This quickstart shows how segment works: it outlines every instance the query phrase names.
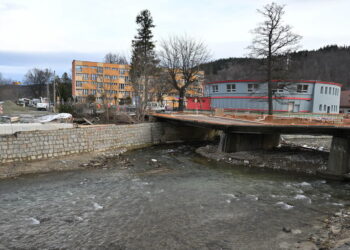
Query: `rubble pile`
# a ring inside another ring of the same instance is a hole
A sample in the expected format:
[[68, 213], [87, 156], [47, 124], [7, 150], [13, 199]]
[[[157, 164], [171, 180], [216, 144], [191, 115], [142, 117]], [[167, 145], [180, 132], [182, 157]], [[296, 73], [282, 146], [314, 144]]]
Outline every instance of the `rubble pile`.
[[129, 159], [125, 157], [120, 157], [128, 150], [125, 148], [120, 148], [122, 149], [117, 149], [113, 151], [105, 152], [102, 153], [90, 160], [89, 162], [81, 164], [80, 167], [85, 168], [100, 168], [105, 169], [113, 167], [111, 164], [108, 164], [112, 159], [115, 160], [117, 159], [118, 165], [122, 167], [123, 168], [127, 168], [132, 167], [132, 165]]

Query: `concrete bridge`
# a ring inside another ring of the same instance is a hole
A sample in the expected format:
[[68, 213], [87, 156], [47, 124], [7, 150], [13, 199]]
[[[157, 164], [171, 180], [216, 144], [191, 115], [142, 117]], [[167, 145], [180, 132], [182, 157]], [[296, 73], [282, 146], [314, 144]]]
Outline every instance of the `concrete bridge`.
[[294, 124], [285, 124], [262, 121], [231, 118], [215, 116], [188, 114], [153, 114], [151, 115], [161, 121], [169, 122], [178, 125], [199, 128], [213, 129], [222, 131], [218, 150], [225, 152], [230, 152], [245, 151], [259, 149], [271, 149], [279, 144], [280, 134], [298, 134], [321, 135], [329, 135], [333, 136], [332, 144], [328, 162], [327, 174], [330, 177], [341, 177], [350, 172], [350, 125], [322, 123]]

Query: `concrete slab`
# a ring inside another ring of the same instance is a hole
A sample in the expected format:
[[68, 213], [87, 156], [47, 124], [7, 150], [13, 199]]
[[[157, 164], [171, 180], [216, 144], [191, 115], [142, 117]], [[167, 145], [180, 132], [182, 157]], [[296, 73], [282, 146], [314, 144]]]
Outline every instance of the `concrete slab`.
[[0, 135], [8, 135], [13, 134], [17, 132], [24, 131], [49, 130], [53, 130], [69, 128], [73, 128], [73, 124], [71, 123], [44, 123], [46, 124], [38, 123], [16, 123], [14, 124], [0, 124]]

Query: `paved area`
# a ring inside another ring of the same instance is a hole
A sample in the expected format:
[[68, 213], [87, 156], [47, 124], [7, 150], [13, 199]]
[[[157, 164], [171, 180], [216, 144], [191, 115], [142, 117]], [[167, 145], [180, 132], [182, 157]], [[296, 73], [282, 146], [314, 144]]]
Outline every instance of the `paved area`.
[[73, 124], [71, 123], [43, 123], [45, 124], [39, 123], [14, 123], [12, 124], [0, 124], [0, 135], [7, 135], [22, 131], [26, 131], [47, 130], [53, 130], [69, 128], [73, 128]]

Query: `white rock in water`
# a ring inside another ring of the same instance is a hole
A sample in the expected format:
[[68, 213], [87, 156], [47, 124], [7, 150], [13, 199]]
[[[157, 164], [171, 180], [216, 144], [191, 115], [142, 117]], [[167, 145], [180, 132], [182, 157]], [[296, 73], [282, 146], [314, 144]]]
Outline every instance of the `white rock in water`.
[[222, 194], [229, 197], [234, 199], [238, 198], [233, 194]]
[[278, 205], [282, 207], [282, 209], [289, 210], [295, 207], [293, 206], [281, 201], [282, 202], [277, 202], [276, 205]]
[[332, 205], [337, 206], [344, 206], [344, 204], [340, 203], [331, 203]]
[[258, 199], [258, 197], [254, 195], [247, 195], [247, 199], [248, 198], [252, 200], [257, 201]]
[[79, 221], [83, 221], [83, 218], [79, 216], [74, 217]]
[[157, 162], [157, 160], [155, 159], [151, 159], [152, 162]]
[[307, 182], [303, 182], [298, 185], [302, 186], [311, 186], [311, 184]]
[[30, 221], [32, 225], [36, 225], [40, 224], [40, 221], [35, 218], [31, 217], [28, 219]]
[[97, 203], [93, 203], [94, 209], [97, 210], [103, 209], [103, 206], [102, 206]]
[[244, 160], [244, 164], [247, 164], [247, 166], [250, 162], [248, 160]]
[[294, 199], [299, 200], [305, 200], [309, 203], [311, 204], [311, 202], [312, 202], [310, 198], [304, 195], [298, 194], [294, 197]]

